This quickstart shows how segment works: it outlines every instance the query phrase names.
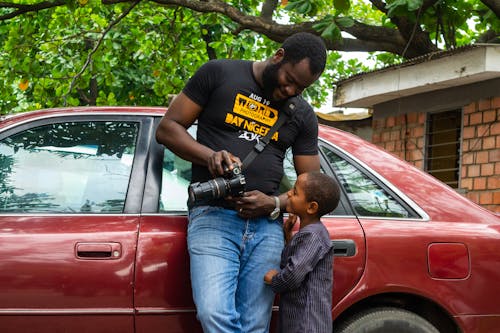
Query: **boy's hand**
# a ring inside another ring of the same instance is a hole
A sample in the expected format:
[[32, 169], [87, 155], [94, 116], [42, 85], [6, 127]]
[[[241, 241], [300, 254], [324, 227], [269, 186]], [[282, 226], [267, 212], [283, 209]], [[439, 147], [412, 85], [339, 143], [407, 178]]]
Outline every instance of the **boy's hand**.
[[271, 284], [272, 280], [272, 278], [279, 272], [276, 270], [272, 269], [267, 272], [264, 277], [264, 280], [266, 284]]
[[292, 237], [292, 231], [294, 226], [297, 221], [297, 216], [293, 214], [289, 214], [289, 218], [284, 221], [283, 230], [284, 228], [285, 239], [286, 243], [288, 243]]

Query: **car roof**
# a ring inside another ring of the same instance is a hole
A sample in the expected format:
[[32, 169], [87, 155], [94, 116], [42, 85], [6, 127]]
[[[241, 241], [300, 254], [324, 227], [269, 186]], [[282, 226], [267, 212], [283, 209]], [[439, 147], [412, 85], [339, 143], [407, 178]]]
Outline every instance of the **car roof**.
[[137, 106], [85, 106], [83, 107], [66, 107], [46, 109], [37, 110], [5, 115], [0, 118], [0, 128], [8, 127], [12, 124], [16, 123], [21, 123], [33, 118], [43, 119], [44, 118], [48, 118], [56, 116], [80, 115], [92, 113], [93, 114], [114, 114], [137, 115], [148, 115], [161, 116], [166, 112], [167, 108], [163, 107]]

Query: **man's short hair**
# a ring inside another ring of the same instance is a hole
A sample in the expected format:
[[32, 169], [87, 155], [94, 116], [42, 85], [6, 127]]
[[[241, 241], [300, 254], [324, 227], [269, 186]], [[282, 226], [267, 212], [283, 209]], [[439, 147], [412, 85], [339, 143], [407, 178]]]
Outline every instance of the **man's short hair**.
[[325, 67], [327, 54], [326, 46], [322, 39], [318, 36], [311, 33], [301, 32], [292, 35], [285, 39], [281, 47], [285, 50], [283, 61], [295, 64], [299, 62], [305, 58], [309, 58], [311, 74], [315, 75], [323, 72]]
[[306, 180], [304, 188], [305, 197], [308, 202], [314, 201], [318, 203], [318, 216], [320, 217], [334, 210], [338, 205], [340, 198], [340, 189], [336, 180], [329, 176], [318, 171], [306, 173]]

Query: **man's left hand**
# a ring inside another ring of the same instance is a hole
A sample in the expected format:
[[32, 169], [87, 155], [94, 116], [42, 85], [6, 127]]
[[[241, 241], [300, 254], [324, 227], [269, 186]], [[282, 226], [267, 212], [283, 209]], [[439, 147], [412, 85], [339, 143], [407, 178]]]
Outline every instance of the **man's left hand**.
[[235, 207], [238, 212], [239, 216], [246, 219], [258, 217], [265, 216], [269, 215], [271, 211], [275, 208], [275, 203], [274, 198], [263, 193], [257, 190], [246, 192], [240, 197], [233, 197], [228, 199], [231, 200], [235, 203]]

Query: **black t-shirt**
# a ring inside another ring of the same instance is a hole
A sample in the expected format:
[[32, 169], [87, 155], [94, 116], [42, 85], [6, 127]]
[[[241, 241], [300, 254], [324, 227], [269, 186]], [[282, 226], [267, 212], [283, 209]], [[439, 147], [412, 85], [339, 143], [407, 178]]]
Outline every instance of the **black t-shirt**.
[[[204, 108], [198, 119], [197, 141], [215, 151], [226, 150], [243, 160], [260, 138], [264, 136], [277, 119], [282, 102], [276, 102], [267, 98], [253, 76], [252, 61], [236, 60], [213, 60], [204, 64], [189, 81], [183, 91], [192, 100]], [[269, 195], [277, 194], [283, 174], [283, 161], [287, 148], [292, 147], [293, 155], [316, 155], [318, 151], [317, 141], [318, 129], [317, 118], [311, 107], [303, 98], [299, 97], [296, 108], [285, 123], [273, 136], [268, 145], [253, 161], [249, 166], [245, 166], [246, 191], [257, 189]], [[192, 164], [192, 182], [203, 182], [212, 178], [206, 167]]]

